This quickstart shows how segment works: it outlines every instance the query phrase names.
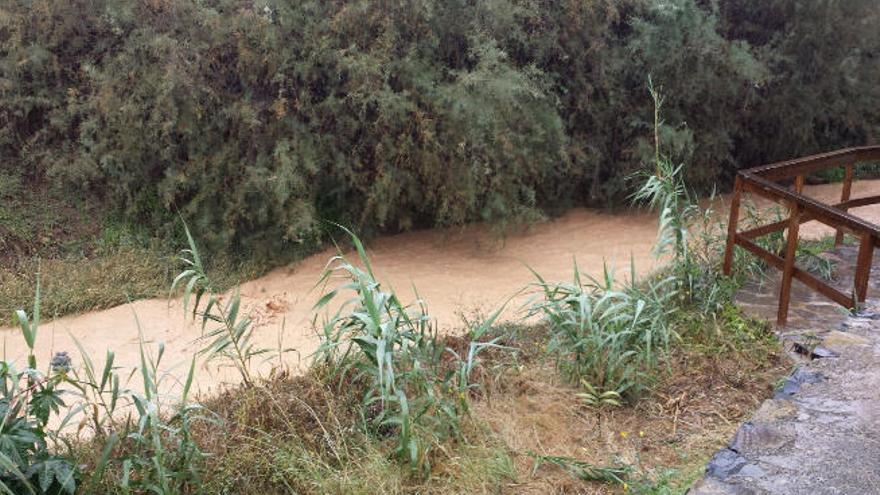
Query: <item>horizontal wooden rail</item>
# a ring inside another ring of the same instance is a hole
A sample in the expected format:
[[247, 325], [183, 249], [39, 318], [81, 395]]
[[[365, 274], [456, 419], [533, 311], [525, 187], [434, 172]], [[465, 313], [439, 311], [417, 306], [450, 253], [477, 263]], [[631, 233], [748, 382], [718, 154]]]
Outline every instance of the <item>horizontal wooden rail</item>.
[[[880, 246], [880, 227], [850, 213], [850, 209], [880, 203], [880, 195], [850, 199], [855, 163], [867, 161], [880, 161], [880, 146], [867, 146], [842, 150], [786, 161], [742, 171], [737, 175], [731, 206], [727, 245], [723, 268], [728, 275], [732, 272], [733, 250], [738, 245], [783, 272], [781, 285], [777, 325], [784, 326], [787, 322], [792, 280], [797, 280], [840, 305], [850, 308], [865, 301], [874, 249]], [[852, 296], [844, 293], [795, 265], [800, 225], [813, 219], [836, 229], [835, 244], [841, 244], [844, 232], [856, 236], [860, 241]], [[737, 233], [741, 196], [744, 192], [754, 194], [787, 207], [789, 211], [789, 218]], [[808, 174], [840, 166], [845, 167], [844, 179], [840, 202], [833, 204], [826, 204], [802, 194], [803, 185]], [[768, 234], [788, 229], [784, 256], [763, 249], [754, 240]], [[794, 191], [776, 182], [793, 178], [795, 182]]]
[[[773, 223], [751, 229], [747, 231], [741, 232], [737, 235], [747, 238], [752, 239], [783, 230], [788, 226], [789, 220], [785, 219]], [[835, 204], [830, 206], [837, 209], [844, 210], [880, 203], [880, 195], [858, 198]], [[800, 223], [802, 224], [816, 219], [806, 212], [800, 216]], [[835, 225], [828, 225], [834, 228]]]
[[[822, 294], [837, 303], [843, 306], [849, 306], [853, 302], [852, 297], [826, 284], [820, 279], [800, 268], [794, 266], [793, 277], [806, 285], [812, 289]], [[784, 259], [781, 257], [762, 248], [750, 240], [744, 239], [740, 239], [737, 244], [748, 250], [775, 268], [782, 270], [784, 266]]]
[[799, 175], [806, 175], [828, 169], [855, 163], [874, 161], [880, 161], [880, 146], [864, 146], [844, 149], [776, 163], [749, 169], [747, 171], [772, 181], [794, 178]]
[[812, 198], [790, 191], [779, 185], [745, 171], [743, 174], [750, 191], [755, 192], [772, 201], [783, 204], [796, 204], [802, 208], [815, 219], [832, 226], [843, 226], [860, 233], [865, 231], [870, 232], [874, 235], [880, 236], [880, 227], [846, 212], [835, 209], [832, 205], [822, 203]]

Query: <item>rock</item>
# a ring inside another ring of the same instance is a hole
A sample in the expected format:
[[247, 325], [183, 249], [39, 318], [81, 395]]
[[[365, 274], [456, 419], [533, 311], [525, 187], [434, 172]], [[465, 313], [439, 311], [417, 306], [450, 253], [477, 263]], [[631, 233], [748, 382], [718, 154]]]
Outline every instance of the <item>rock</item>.
[[856, 313], [855, 317], [860, 318], [874, 320], [880, 319], [880, 312], [870, 311], [865, 310], [860, 312]]
[[807, 371], [801, 368], [797, 368], [786, 380], [781, 390], [777, 391], [773, 399], [781, 399], [788, 398], [796, 394], [804, 383], [817, 383], [822, 381], [825, 377], [819, 372], [813, 372]]
[[[843, 355], [843, 359], [818, 359], [805, 363], [788, 378], [772, 400], [764, 401], [749, 423], [738, 430], [730, 445], [713, 457], [704, 478], [696, 483], [690, 493], [694, 495], [738, 495], [744, 493], [755, 495], [807, 495], [880, 494], [880, 444], [878, 440], [880, 422], [880, 299], [868, 300], [870, 312], [853, 315], [816, 303], [817, 297], [813, 293], [799, 294], [793, 291], [792, 311], [787, 328], [777, 329], [787, 348], [798, 342], [802, 353], [813, 358]], [[854, 248], [846, 247], [841, 264], [842, 280], [852, 280], [856, 256]], [[775, 319], [776, 301], [769, 301], [763, 313]], [[873, 295], [880, 294], [880, 276], [872, 281]]]
[[748, 460], [734, 450], [728, 448], [721, 450], [714, 455], [707, 466], [706, 471], [708, 475], [720, 479], [724, 479], [731, 475], [737, 474], [742, 468], [748, 464]]
[[839, 354], [829, 349], [818, 346], [812, 349], [806, 345], [796, 341], [792, 346], [792, 350], [797, 353], [812, 358], [810, 359], [827, 358], [832, 358], [839, 357]]
[[757, 495], [755, 491], [750, 489], [730, 484], [714, 478], [706, 477], [694, 484], [686, 493], [688, 495]]
[[839, 354], [829, 349], [822, 347], [817, 347], [813, 349], [811, 356], [812, 359], [823, 358], [834, 358], [839, 357]]
[[870, 343], [869, 339], [852, 333], [837, 331], [836, 330], [828, 333], [823, 340], [822, 345], [829, 348], [851, 345], [867, 345]]
[[772, 422], [784, 419], [796, 418], [798, 409], [796, 404], [790, 400], [777, 398], [775, 399], [769, 399], [763, 402], [761, 406], [754, 416], [752, 421], [761, 422]]
[[790, 435], [778, 428], [765, 423], [754, 423], [750, 421], [745, 423], [738, 429], [730, 446], [731, 450], [741, 454], [760, 452], [777, 449], [785, 444], [792, 439]]
[[765, 475], [766, 473], [762, 468], [755, 464], [750, 463], [743, 466], [737, 474], [737, 476], [744, 477], [757, 478]]

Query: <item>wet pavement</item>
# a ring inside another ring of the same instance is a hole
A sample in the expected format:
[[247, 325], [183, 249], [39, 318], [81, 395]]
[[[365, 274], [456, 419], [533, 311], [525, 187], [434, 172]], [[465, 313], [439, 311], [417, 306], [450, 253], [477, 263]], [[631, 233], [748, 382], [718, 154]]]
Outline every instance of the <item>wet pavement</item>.
[[[706, 475], [687, 492], [692, 495], [753, 495], [763, 494], [796, 495], [863, 495], [880, 494], [880, 261], [876, 252], [868, 303], [854, 316], [795, 281], [788, 327], [780, 330], [780, 337], [787, 349], [799, 348], [801, 353], [791, 351], [799, 365], [772, 397], [766, 400], [752, 418], [738, 429], [728, 446], [718, 452], [708, 464]], [[775, 320], [778, 289], [778, 272], [770, 271], [772, 278], [746, 285], [736, 299], [749, 314]], [[845, 246], [828, 255], [836, 260], [834, 284], [844, 290], [852, 284], [856, 247]]]

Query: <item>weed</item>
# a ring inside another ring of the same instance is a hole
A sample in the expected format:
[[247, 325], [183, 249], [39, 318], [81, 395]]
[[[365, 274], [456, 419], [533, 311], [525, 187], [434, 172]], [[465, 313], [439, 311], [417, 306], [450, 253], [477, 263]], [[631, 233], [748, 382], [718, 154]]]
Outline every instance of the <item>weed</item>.
[[32, 299], [38, 271], [42, 287], [41, 296], [44, 316], [56, 317], [79, 312], [106, 308], [125, 303], [130, 298], [136, 299], [159, 296], [167, 293], [167, 285], [170, 280], [170, 263], [156, 251], [141, 248], [125, 247], [88, 259], [78, 258], [22, 259], [0, 266], [0, 312], [7, 315], [19, 308], [25, 307]]
[[601, 408], [604, 407], [619, 407], [621, 404], [621, 397], [619, 393], [615, 391], [610, 391], [600, 392], [587, 381], [582, 379], [581, 384], [583, 392], [575, 394], [583, 403], [589, 407]]
[[81, 394], [81, 410], [92, 413], [82, 425], [91, 425], [95, 434], [92, 443], [101, 454], [92, 462], [87, 490], [127, 494], [132, 493], [152, 493], [163, 495], [199, 492], [203, 455], [192, 434], [194, 422], [211, 420], [202, 407], [189, 402], [189, 396], [195, 373], [195, 358], [191, 361], [179, 401], [167, 412], [160, 395], [163, 374], [159, 372], [165, 346], [158, 343], [155, 356], [140, 337], [139, 341], [140, 363], [135, 371], [142, 381], [142, 391], [120, 387], [118, 371], [113, 365], [113, 352], [109, 351], [102, 373], [97, 376], [91, 358], [83, 352], [84, 374], [75, 381]]
[[[253, 379], [250, 370], [250, 362], [253, 357], [268, 352], [268, 350], [254, 346], [250, 339], [253, 330], [250, 316], [240, 314], [241, 297], [237, 289], [225, 304], [218, 295], [207, 273], [195, 242], [187, 226], [184, 225], [189, 248], [182, 251], [180, 259], [187, 267], [176, 276], [171, 285], [170, 294], [179, 284], [183, 286], [183, 312], [188, 312], [190, 300], [195, 296], [192, 312], [193, 317], [200, 317], [202, 322], [202, 332], [201, 341], [205, 343], [202, 352], [209, 360], [216, 357], [225, 357], [234, 364], [246, 385], [253, 384]], [[205, 332], [205, 328], [210, 323], [218, 326]], [[205, 306], [199, 306], [204, 298]]]
[[[467, 410], [467, 393], [470, 388], [469, 376], [478, 362], [478, 354], [484, 349], [495, 346], [495, 342], [471, 342], [465, 359], [451, 352], [453, 365], [444, 369], [442, 356], [448, 352], [440, 343], [433, 323], [423, 300], [404, 306], [393, 291], [383, 291], [375, 276], [361, 241], [348, 230], [362, 267], [355, 266], [340, 254], [331, 260], [319, 284], [326, 282], [339, 272], [349, 281], [325, 294], [316, 305], [316, 309], [323, 308], [345, 290], [355, 294], [324, 322], [320, 345], [315, 354], [315, 362], [327, 366], [338, 380], [365, 384], [366, 391], [362, 400], [362, 412], [374, 436], [394, 435], [396, 439], [395, 457], [407, 460], [412, 468], [424, 472], [430, 469], [430, 452], [448, 438], [461, 436], [461, 417]], [[494, 317], [473, 332], [475, 337], [482, 336], [497, 316], [497, 311]]]
[[632, 470], [626, 466], [597, 466], [569, 457], [562, 456], [540, 455], [530, 453], [529, 455], [534, 458], [534, 462], [532, 470], [533, 475], [543, 464], [550, 464], [561, 468], [577, 478], [586, 481], [597, 481], [623, 483], [623, 478]]
[[48, 428], [50, 416], [57, 415], [65, 404], [62, 399], [61, 385], [69, 382], [67, 374], [70, 368], [70, 358], [65, 354], [57, 354], [46, 373], [39, 372], [33, 351], [40, 320], [40, 290], [38, 281], [31, 318], [22, 310], [17, 311], [16, 317], [29, 350], [26, 369], [18, 371], [11, 362], [0, 361], [0, 467], [0, 492], [11, 494], [73, 494], [80, 476], [79, 471], [67, 456], [54, 452], [49, 442], [59, 443], [57, 432]]
[[610, 391], [620, 395], [637, 393], [647, 384], [648, 374], [657, 361], [658, 353], [666, 349], [675, 335], [668, 323], [672, 307], [669, 303], [676, 293], [669, 278], [644, 282], [644, 288], [630, 284], [619, 288], [613, 274], [606, 268], [602, 282], [588, 277], [584, 278], [575, 263], [573, 280], [569, 283], [549, 283], [536, 273], [535, 301], [528, 305], [528, 316], [542, 315], [551, 332], [547, 352], [555, 356], [558, 368], [571, 383], [587, 382], [600, 395]]

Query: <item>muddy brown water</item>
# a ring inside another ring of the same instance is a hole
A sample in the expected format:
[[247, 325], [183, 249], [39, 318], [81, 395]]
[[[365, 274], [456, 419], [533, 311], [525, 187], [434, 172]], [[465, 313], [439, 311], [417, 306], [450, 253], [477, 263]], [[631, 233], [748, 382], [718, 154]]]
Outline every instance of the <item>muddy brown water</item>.
[[[605, 213], [588, 209], [573, 209], [561, 217], [499, 239], [488, 227], [479, 225], [453, 230], [429, 230], [382, 237], [369, 244], [368, 253], [379, 281], [394, 288], [405, 302], [414, 298], [412, 287], [416, 287], [442, 332], [462, 327], [462, 318], [489, 313], [534, 279], [527, 266], [551, 281], [571, 280], [573, 258], [585, 273], [600, 277], [606, 262], [622, 276], [628, 275], [631, 260], [640, 274], [648, 273], [657, 264], [650, 251], [656, 237], [656, 215], [644, 212]], [[139, 360], [138, 332], [153, 346], [161, 341], [166, 345], [162, 369], [168, 371], [164, 387], [171, 393], [175, 388], [176, 377], [182, 377], [199, 345], [200, 328], [185, 317], [179, 300], [150, 299], [99, 311], [64, 317], [41, 325], [36, 344], [38, 362], [46, 364], [54, 351], [69, 351], [76, 362], [80, 359], [73, 338], [79, 341], [100, 367], [107, 349], [115, 351], [117, 367], [135, 367]], [[319, 343], [312, 322], [317, 315], [311, 309], [322, 292], [313, 289], [333, 251], [328, 249], [289, 266], [279, 268], [240, 286], [243, 308], [256, 319], [255, 344], [269, 349], [296, 349], [256, 368], [262, 372], [279, 363], [294, 368], [302, 366]], [[195, 387], [204, 394], [236, 382], [236, 372], [218, 361], [200, 364]], [[22, 363], [27, 350], [19, 332], [12, 328], [1, 328], [5, 357]], [[839, 195], [839, 185], [809, 186], [807, 194], [831, 202]], [[854, 184], [853, 197], [880, 192], [880, 181], [864, 181]], [[519, 295], [508, 306], [503, 318], [514, 319], [523, 316], [519, 309], [527, 296]], [[880, 205], [856, 209], [857, 214], [874, 221], [880, 220]], [[833, 232], [821, 226], [808, 224], [802, 229], [803, 236], [814, 237]]]

